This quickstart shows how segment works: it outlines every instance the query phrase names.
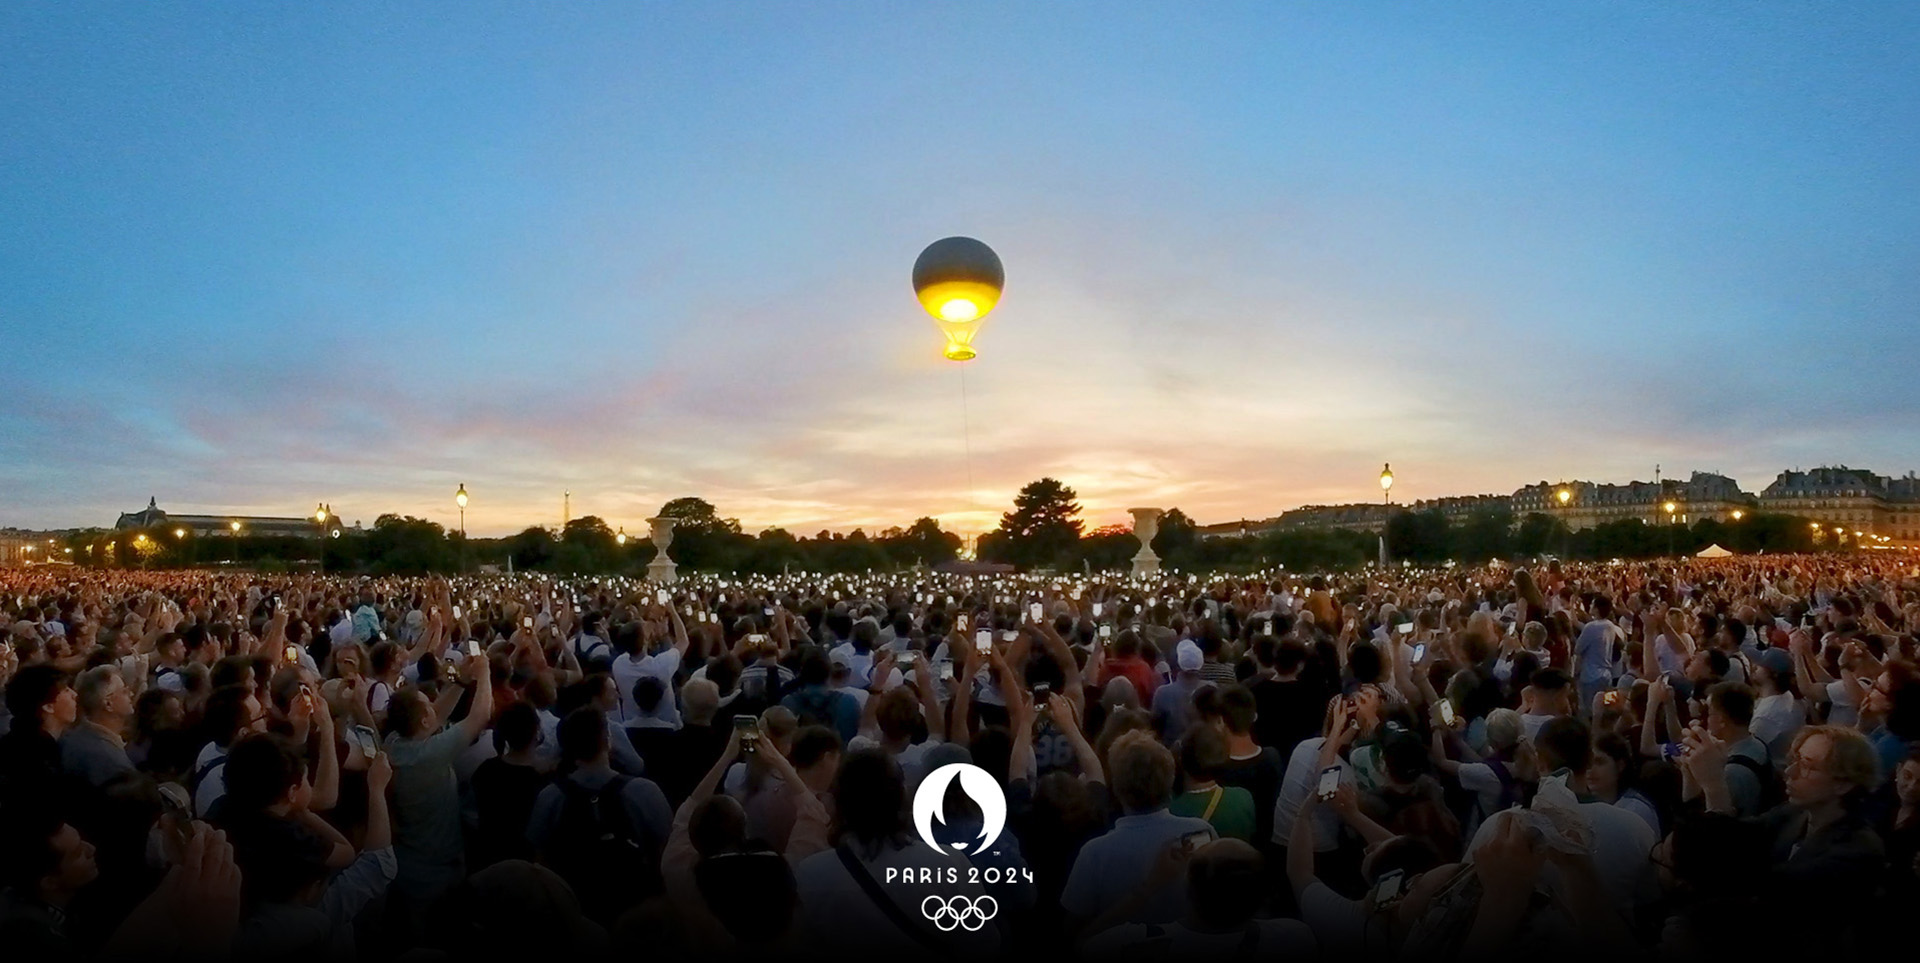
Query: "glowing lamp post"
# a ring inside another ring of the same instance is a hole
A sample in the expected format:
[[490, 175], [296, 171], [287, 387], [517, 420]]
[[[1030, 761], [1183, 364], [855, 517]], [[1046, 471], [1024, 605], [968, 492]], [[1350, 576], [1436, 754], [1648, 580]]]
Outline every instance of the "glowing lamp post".
[[616, 544], [623, 548], [627, 543], [628, 539], [623, 526], [618, 531], [615, 538]]
[[[1383, 519], [1381, 532], [1379, 536], [1379, 564], [1384, 568], [1389, 562], [1387, 538], [1387, 527], [1390, 521], [1390, 508], [1383, 512]], [[1379, 481], [1383, 494], [1383, 505], [1390, 506], [1391, 502], [1390, 492], [1394, 482], [1394, 477], [1391, 471], [1390, 463], [1383, 464], [1383, 470], [1379, 477]]]
[[963, 362], [976, 357], [972, 342], [986, 316], [997, 304], [1004, 286], [1004, 269], [997, 255], [990, 247], [973, 238], [957, 236], [936, 241], [923, 250], [913, 266], [912, 279], [917, 297], [924, 309], [934, 318], [946, 341], [943, 353], [948, 360]]

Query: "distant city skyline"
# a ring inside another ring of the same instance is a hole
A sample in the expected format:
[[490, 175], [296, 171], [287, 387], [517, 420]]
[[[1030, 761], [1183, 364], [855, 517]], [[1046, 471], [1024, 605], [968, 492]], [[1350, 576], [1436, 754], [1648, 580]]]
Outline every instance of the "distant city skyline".
[[[1417, 498], [1395, 497], [1390, 504], [1396, 511], [1440, 506], [1451, 514], [1467, 514], [1481, 506], [1478, 500], [1491, 499], [1502, 502], [1541, 485], [1550, 493], [1566, 487], [1573, 494], [1586, 485], [1623, 489], [1656, 484], [1651, 474], [1645, 478], [1614, 479], [1575, 477], [1527, 481], [1504, 491], [1434, 493]], [[1724, 478], [1734, 483], [1743, 496], [1754, 496], [1791, 475], [1823, 471], [1863, 473], [1894, 485], [1893, 500], [1914, 503], [1912, 525], [1920, 527], [1920, 482], [1911, 470], [1903, 472], [1876, 471], [1873, 467], [1836, 462], [1832, 465], [1782, 469], [1767, 475], [1767, 485], [1752, 484], [1722, 473], [1693, 469], [1661, 474], [1660, 482], [1668, 486], [1683, 486], [1696, 477]], [[1198, 525], [1224, 530], [1242, 522], [1252, 523], [1288, 520], [1294, 526], [1370, 527], [1376, 520], [1314, 518], [1312, 511], [1379, 508], [1389, 504], [1385, 498], [1377, 498], [1308, 503], [1236, 516], [1205, 516], [1179, 503], [1155, 504], [1164, 510], [1179, 509]], [[313, 508], [274, 511], [181, 501], [152, 495], [143, 509], [135, 505], [114, 514], [113, 518], [132, 517], [156, 507], [170, 516], [264, 517], [282, 521], [312, 518]], [[905, 527], [928, 512], [860, 524], [812, 526], [763, 521], [730, 513], [725, 505], [715, 504], [722, 517], [736, 518], [749, 535], [770, 528], [783, 528], [808, 537], [823, 529], [843, 533], [862, 528], [872, 535], [890, 527]], [[645, 531], [645, 520], [674, 496], [668, 496], [636, 516], [612, 515], [581, 506], [576, 492], [570, 499], [564, 490], [560, 503], [572, 506], [572, 518], [595, 516], [638, 537]], [[358, 512], [329, 505], [329, 527], [370, 527], [380, 514], [413, 515], [442, 523], [451, 531], [458, 524], [433, 514], [380, 509]], [[559, 511], [549, 520], [534, 520], [497, 530], [474, 525], [475, 502], [469, 502], [467, 531], [474, 538], [505, 537], [535, 526], [557, 529], [564, 523]], [[25, 525], [0, 516], [0, 530], [60, 530], [113, 527], [113, 521], [92, 521], [71, 525]], [[1082, 517], [1088, 531], [1106, 525], [1129, 525], [1123, 513], [1083, 509]], [[1893, 527], [1905, 542], [1911, 534], [1904, 512]], [[1721, 512], [1734, 503], [1715, 491], [1713, 496]], [[992, 528], [966, 532], [944, 521], [942, 527], [971, 537]], [[1014, 493], [1010, 492], [996, 513], [1011, 510]], [[1393, 492], [1402, 492], [1398, 469]], [[1513, 506], [1517, 515], [1534, 507]], [[1374, 492], [1379, 495], [1376, 471]]]
[[[25, 0], [0, 6], [0, 171], [0, 526], [99, 526], [155, 497], [177, 510], [297, 516], [322, 501], [369, 525], [384, 510], [457, 525], [453, 491], [465, 483], [476, 536], [559, 523], [562, 500], [629, 530], [671, 498], [697, 494], [751, 528], [874, 530], [927, 515], [968, 536], [990, 529], [1023, 483], [1052, 475], [1078, 490], [1089, 525], [1127, 523], [1126, 507], [1155, 504], [1210, 521], [1377, 499], [1380, 464], [1394, 464], [1397, 501], [1512, 489], [1514, 479], [1650, 478], [1653, 465], [1704, 466], [1742, 480], [1840, 461], [1904, 474], [1920, 439], [1920, 231], [1920, 4], [1588, 7], [1137, 2], [1101, 9], [1029, 4], [469, 4], [443, 8], [170, 4], [100, 7]], [[957, 233], [985, 240], [1005, 262], [1006, 289], [961, 380], [908, 286], [912, 261], [927, 242]]]

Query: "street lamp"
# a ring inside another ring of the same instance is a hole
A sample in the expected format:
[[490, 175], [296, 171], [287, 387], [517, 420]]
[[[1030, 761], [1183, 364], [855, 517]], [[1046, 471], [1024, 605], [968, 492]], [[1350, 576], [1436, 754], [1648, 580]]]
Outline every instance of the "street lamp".
[[1731, 512], [1732, 520], [1737, 521], [1741, 520], [1745, 514], [1743, 510], [1736, 509]]
[[464, 521], [464, 511], [468, 504], [469, 498], [462, 482], [457, 489], [454, 498], [459, 511], [460, 545], [460, 554], [459, 563], [461, 572], [464, 573], [464, 561], [467, 545]]
[[183, 528], [175, 528], [174, 533], [176, 539], [184, 539], [186, 535], [186, 530]]
[[1572, 497], [1572, 492], [1564, 487], [1558, 491], [1556, 496], [1561, 506], [1564, 507], [1568, 505]]
[[327, 522], [329, 517], [329, 513], [324, 503], [317, 503], [315, 512], [313, 517], [319, 529], [319, 540], [316, 545], [317, 567], [320, 574], [324, 576], [325, 564], [326, 538], [328, 534]]
[[618, 546], [624, 547], [627, 542], [627, 536], [624, 531], [624, 527], [621, 527], [616, 535], [616, 542]]
[[[1387, 532], [1390, 521], [1390, 507], [1383, 511], [1382, 527], [1379, 538], [1379, 560], [1383, 569], [1388, 563], [1388, 555]], [[1390, 506], [1391, 502], [1390, 492], [1394, 479], [1389, 463], [1383, 463], [1383, 470], [1379, 477], [1379, 481], [1383, 494], [1383, 506]]]
[[237, 520], [232, 520], [229, 527], [232, 533], [232, 561], [237, 565], [238, 557], [238, 537], [242, 528], [242, 523]]

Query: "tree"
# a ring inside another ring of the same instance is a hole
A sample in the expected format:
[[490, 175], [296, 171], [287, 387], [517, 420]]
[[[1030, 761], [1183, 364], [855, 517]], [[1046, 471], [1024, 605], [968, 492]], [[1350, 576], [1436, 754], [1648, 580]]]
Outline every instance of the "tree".
[[718, 516], [716, 507], [702, 498], [689, 496], [671, 500], [663, 505], [657, 514], [661, 517], [676, 519], [676, 536], [683, 532], [723, 532], [736, 534], [741, 531], [738, 521], [734, 519], [723, 519]]
[[1049, 476], [1025, 485], [1016, 497], [1013, 512], [1003, 515], [998, 533], [1001, 537], [990, 541], [996, 552], [1004, 552], [1004, 560], [1023, 567], [1049, 566], [1057, 563], [1076, 547], [1083, 525], [1079, 518], [1080, 508], [1075, 491]]
[[1511, 513], [1505, 510], [1481, 512], [1472, 515], [1463, 524], [1449, 531], [1450, 550], [1447, 557], [1471, 560], [1506, 558], [1514, 553], [1513, 524]]
[[1390, 560], [1396, 563], [1400, 561], [1431, 562], [1445, 559], [1450, 549], [1449, 523], [1445, 515], [1436, 508], [1422, 511], [1398, 511], [1391, 516], [1386, 529], [1387, 548]]
[[1189, 567], [1194, 560], [1193, 551], [1200, 541], [1195, 523], [1180, 509], [1176, 507], [1164, 513], [1160, 519], [1152, 546], [1154, 552], [1167, 566], [1175, 568]]
[[894, 564], [900, 566], [922, 565], [931, 566], [956, 558], [963, 544], [959, 535], [941, 530], [938, 521], [930, 517], [921, 517], [906, 529], [889, 529], [880, 536], [879, 543]]
[[551, 532], [544, 527], [532, 526], [508, 539], [505, 546], [507, 557], [517, 569], [530, 570], [544, 568], [555, 554], [556, 544]]
[[1521, 521], [1513, 538], [1513, 551], [1520, 556], [1535, 556], [1547, 554], [1567, 554], [1570, 541], [1570, 532], [1564, 523], [1546, 514], [1536, 512], [1527, 514]]
[[568, 521], [562, 531], [552, 566], [555, 570], [573, 573], [603, 572], [618, 567], [621, 553], [614, 533], [604, 520], [596, 516], [588, 515]]
[[1077, 547], [1075, 566], [1089, 568], [1095, 571], [1108, 571], [1128, 568], [1130, 560], [1138, 551], [1138, 542], [1129, 525], [1108, 525], [1086, 534], [1081, 538]]
[[453, 549], [442, 526], [430, 521], [409, 516], [386, 514], [378, 517], [367, 537], [366, 550], [368, 567], [374, 572], [384, 574], [418, 574], [452, 569], [455, 562]]
[[677, 521], [669, 554], [684, 568], [703, 571], [730, 571], [739, 568], [746, 560], [752, 549], [752, 539], [742, 535], [737, 519], [721, 518], [712, 504], [701, 498], [688, 496], [671, 500], [663, 505], [657, 515]]

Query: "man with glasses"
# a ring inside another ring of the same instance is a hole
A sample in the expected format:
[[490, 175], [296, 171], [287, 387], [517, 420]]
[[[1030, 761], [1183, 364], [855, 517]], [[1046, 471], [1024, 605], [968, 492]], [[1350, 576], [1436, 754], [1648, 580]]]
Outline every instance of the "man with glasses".
[[[1863, 813], [1868, 793], [1878, 781], [1878, 762], [1870, 742], [1854, 729], [1831, 725], [1804, 728], [1793, 744], [1785, 774], [1786, 803], [1745, 821], [1763, 829], [1772, 843], [1772, 880], [1757, 884], [1798, 918], [1830, 920], [1842, 928], [1852, 924], [1849, 908], [1861, 905], [1875, 893], [1885, 867], [1884, 846]], [[1730, 746], [1697, 724], [1684, 735], [1686, 750], [1679, 760], [1687, 778], [1699, 786], [1709, 811], [1732, 814], [1738, 809], [1725, 777]], [[1827, 931], [1818, 947], [1829, 950], [1847, 934]]]

